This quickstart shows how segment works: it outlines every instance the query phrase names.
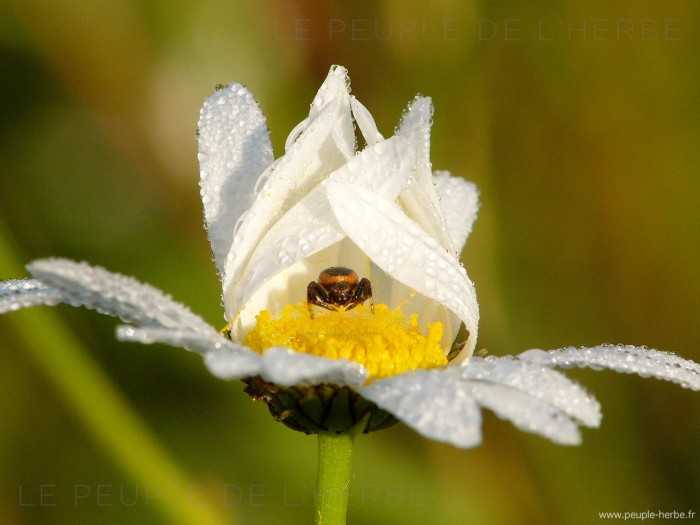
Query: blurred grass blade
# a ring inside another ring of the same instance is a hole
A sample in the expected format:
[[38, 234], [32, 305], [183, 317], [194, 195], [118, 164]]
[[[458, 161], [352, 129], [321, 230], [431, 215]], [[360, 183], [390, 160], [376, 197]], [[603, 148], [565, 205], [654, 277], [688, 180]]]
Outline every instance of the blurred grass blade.
[[[35, 308], [10, 314], [6, 320], [20, 335], [29, 350], [91, 434], [117, 465], [142, 486], [167, 490], [168, 498], [154, 498], [154, 503], [170, 524], [195, 525], [232, 523], [230, 517], [224, 518], [223, 512], [209, 504], [192, 490], [195, 484], [188, 480], [111, 383], [91, 358], [78, 339], [55, 312], [47, 308]], [[0, 278], [22, 277], [27, 273], [14, 258], [5, 226], [0, 221]]]

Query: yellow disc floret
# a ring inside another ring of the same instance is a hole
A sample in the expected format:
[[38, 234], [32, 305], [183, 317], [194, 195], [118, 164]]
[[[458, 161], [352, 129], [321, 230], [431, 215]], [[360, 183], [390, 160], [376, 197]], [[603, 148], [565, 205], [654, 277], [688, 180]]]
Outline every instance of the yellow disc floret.
[[328, 358], [353, 360], [367, 368], [371, 380], [386, 377], [412, 370], [444, 366], [448, 363], [444, 351], [439, 345], [442, 335], [442, 324], [438, 321], [427, 326], [427, 336], [419, 331], [417, 314], [406, 319], [399, 309], [393, 310], [382, 304], [375, 305], [373, 314], [369, 306], [361, 305], [349, 311], [325, 311], [311, 319], [306, 302], [286, 306], [279, 316], [273, 317], [269, 310], [262, 311], [257, 317], [257, 326], [246, 336], [245, 345], [260, 353], [273, 346], [283, 346], [299, 352]]

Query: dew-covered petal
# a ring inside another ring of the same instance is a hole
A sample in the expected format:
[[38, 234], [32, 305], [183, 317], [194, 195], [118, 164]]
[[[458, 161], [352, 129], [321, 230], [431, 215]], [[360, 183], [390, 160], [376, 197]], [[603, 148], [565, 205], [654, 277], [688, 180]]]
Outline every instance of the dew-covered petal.
[[436, 192], [440, 201], [449, 233], [457, 253], [461, 252], [471, 231], [479, 209], [479, 193], [475, 184], [458, 177], [451, 176], [447, 171], [436, 171], [433, 178]]
[[212, 375], [225, 380], [231, 380], [242, 379], [259, 375], [262, 365], [262, 356], [246, 348], [241, 348], [236, 345], [235, 346], [225, 345], [214, 349], [204, 354], [204, 358], [205, 364]]
[[586, 426], [593, 427], [599, 426], [601, 419], [600, 405], [591, 394], [579, 385], [562, 374], [540, 364], [524, 362], [510, 357], [489, 357], [485, 359], [473, 356], [468, 362], [458, 367], [451, 368], [452, 373], [459, 373], [462, 378], [469, 381], [501, 385], [520, 392], [550, 406]]
[[347, 69], [339, 65], [331, 66], [327, 75], [311, 103], [309, 116], [312, 117], [319, 113], [322, 109], [330, 103], [336, 100], [346, 100], [350, 93], [350, 80], [348, 74]]
[[330, 69], [328, 74], [314, 98], [310, 106], [309, 116], [292, 130], [285, 144], [285, 151], [288, 152], [299, 137], [307, 128], [309, 124], [331, 104], [340, 104], [346, 110], [340, 114], [335, 126], [331, 129], [331, 135], [337, 152], [347, 159], [351, 158], [355, 150], [355, 138], [350, 109], [350, 80], [346, 68], [334, 64]]
[[41, 305], [54, 306], [64, 301], [64, 295], [62, 291], [57, 288], [50, 286], [38, 279], [13, 279], [0, 282], [0, 314], [18, 310], [24, 308]]
[[237, 351], [243, 351], [247, 349], [228, 340], [219, 333], [213, 331], [208, 334], [204, 334], [183, 328], [179, 329], [167, 328], [153, 326], [137, 327], [126, 325], [117, 327], [116, 335], [119, 340], [144, 344], [160, 343], [184, 348], [197, 353], [204, 354], [223, 347]]
[[232, 245], [234, 225], [252, 202], [254, 188], [258, 178], [274, 159], [270, 140], [264, 117], [251, 93], [240, 84], [232, 83], [221, 90], [217, 91], [206, 99], [200, 114], [198, 133], [200, 172], [200, 187], [206, 224], [218, 273], [223, 274], [224, 263]]
[[548, 368], [511, 359], [482, 359], [474, 357], [467, 364], [432, 370], [422, 370], [375, 381], [357, 390], [362, 396], [372, 401], [427, 437], [465, 447], [476, 446], [480, 441], [480, 407], [488, 408], [501, 418], [509, 420], [522, 430], [539, 434], [557, 443], [572, 445], [580, 443], [580, 434], [577, 425], [598, 426], [600, 422], [600, 408], [597, 402], [577, 384]]
[[700, 364], [682, 358], [668, 352], [627, 345], [602, 345], [589, 348], [580, 348], [570, 347], [558, 350], [546, 351], [535, 349], [526, 351], [518, 356], [520, 360], [547, 366], [555, 366], [564, 368], [579, 367], [588, 367], [596, 370], [609, 369], [619, 372], [639, 375], [643, 377], [651, 377], [672, 382], [689, 389], [700, 390]]
[[149, 285], [141, 283], [133, 278], [110, 272], [102, 268], [59, 258], [53, 258], [32, 261], [27, 267], [29, 272], [50, 287], [58, 289], [62, 295], [62, 302], [75, 306], [83, 306], [107, 315], [118, 316], [124, 321], [140, 325], [154, 325], [177, 329], [185, 328], [203, 334], [217, 333], [215, 329], [181, 303], [176, 302], [159, 290]]
[[430, 159], [430, 133], [432, 125], [433, 110], [432, 100], [428, 97], [417, 96], [414, 100], [408, 107], [403, 116], [397, 130], [397, 135], [402, 136], [410, 140], [416, 150], [417, 158], [417, 179], [424, 192], [434, 194], [434, 191], [431, 179], [432, 173]]
[[437, 370], [430, 371], [420, 370], [413, 373], [402, 374], [375, 381], [358, 389], [359, 394], [376, 404], [381, 408], [390, 412], [398, 419], [428, 438], [452, 444], [458, 447], [468, 448], [479, 445], [481, 441], [481, 414], [478, 404], [458, 375], [445, 373]]
[[[257, 246], [239, 283], [234, 296], [226, 297], [225, 305], [228, 312], [238, 312], [267, 281], [280, 272], [338, 242], [345, 237], [332, 212], [325, 185], [319, 185], [304, 197], [272, 226]], [[368, 147], [335, 172], [327, 179], [328, 183], [342, 181], [371, 191], [389, 200], [395, 199], [410, 177], [414, 163], [414, 156], [406, 141], [397, 136]]]
[[541, 435], [560, 445], [577, 445], [581, 443], [581, 437], [577, 425], [568, 417], [551, 405], [531, 396], [504, 385], [478, 382], [473, 382], [469, 384], [470, 393], [482, 407], [489, 409], [502, 419], [511, 421], [518, 428], [525, 431]]
[[368, 145], [372, 145], [384, 139], [380, 132], [379, 132], [374, 119], [368, 109], [353, 96], [350, 100], [353, 115], [364, 138]]
[[[349, 120], [349, 104], [346, 100], [336, 99], [325, 106], [311, 119], [307, 127], [288, 152], [274, 163], [263, 175], [256, 187], [257, 193], [251, 206], [235, 230], [232, 248], [227, 257], [224, 273], [224, 302], [228, 303], [235, 297], [240, 280], [243, 276], [251, 256], [261, 239], [273, 224], [328, 175], [346, 163], [347, 159], [339, 152], [335, 136], [339, 133], [338, 126], [343, 126], [342, 120]], [[235, 314], [227, 305], [227, 314], [229, 318]]]
[[369, 257], [373, 262], [393, 278], [451, 310], [464, 322], [469, 334], [462, 356], [470, 356], [474, 350], [478, 327], [478, 307], [474, 287], [458, 259], [443, 247], [417, 224], [406, 216], [395, 204], [361, 188], [342, 183], [328, 184], [329, 198], [336, 218], [344, 231]]
[[396, 134], [409, 140], [416, 153], [416, 168], [411, 182], [400, 196], [400, 203], [410, 218], [416, 222], [442, 245], [446, 249], [457, 254], [447, 230], [447, 226], [433, 182], [432, 171], [430, 159], [430, 133], [432, 124], [433, 108], [431, 99], [427, 97], [417, 96], [405, 112]]
[[266, 350], [262, 357], [262, 365], [259, 375], [265, 380], [281, 386], [291, 386], [301, 384], [313, 384], [330, 383], [342, 386], [358, 387], [365, 383], [368, 377], [368, 373], [365, 368], [357, 363], [343, 359], [331, 359], [302, 354], [286, 348], [273, 347]]

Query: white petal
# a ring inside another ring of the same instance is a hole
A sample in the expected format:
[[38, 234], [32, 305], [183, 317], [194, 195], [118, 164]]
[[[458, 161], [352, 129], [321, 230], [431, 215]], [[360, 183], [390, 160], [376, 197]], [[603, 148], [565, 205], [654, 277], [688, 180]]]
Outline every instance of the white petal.
[[[236, 230], [232, 247], [225, 264], [223, 289], [225, 303], [237, 294], [237, 286], [244, 273], [252, 253], [264, 235], [270, 227], [324, 178], [347, 162], [337, 147], [334, 132], [344, 117], [345, 112], [349, 115], [349, 102], [342, 100], [335, 100], [326, 105], [312, 120], [289, 152], [278, 160], [262, 177], [267, 177], [266, 183], [259, 188], [253, 203]], [[228, 319], [237, 313], [227, 309]]]
[[[345, 236], [335, 218], [328, 199], [325, 185], [319, 185], [304, 197], [272, 226], [257, 246], [238, 285], [234, 296], [225, 296], [225, 306], [228, 312], [240, 312], [244, 305], [268, 280], [296, 263], [313, 255], [342, 240]], [[367, 148], [331, 175], [327, 182], [343, 181], [372, 191], [392, 201], [405, 185], [412, 171], [414, 157], [405, 140], [395, 137]]]
[[502, 419], [508, 420], [521, 430], [541, 435], [559, 444], [566, 445], [578, 445], [581, 441], [580, 433], [576, 424], [568, 417], [552, 406], [533, 397], [503, 385], [476, 382], [469, 385], [471, 393], [480, 405], [491, 410]]
[[349, 86], [350, 82], [347, 71], [344, 67], [337, 65], [330, 66], [329, 72], [312, 102], [310, 112], [310, 116], [314, 115], [331, 102], [338, 99], [346, 99], [349, 95], [350, 91]]
[[244, 348], [241, 350], [227, 346], [223, 346], [206, 353], [204, 356], [205, 363], [212, 375], [224, 380], [242, 379], [259, 375], [262, 365], [262, 355]]
[[332, 136], [338, 150], [347, 160], [355, 153], [355, 137], [350, 110], [350, 81], [346, 68], [334, 64], [330, 69], [326, 78], [316, 95], [310, 107], [309, 120], [312, 119], [331, 103], [338, 102], [344, 109], [332, 129]]
[[185, 348], [191, 351], [203, 354], [224, 347], [238, 351], [248, 350], [244, 347], [233, 343], [222, 335], [213, 331], [209, 334], [204, 334], [186, 329], [177, 329], [157, 327], [137, 327], [125, 325], [117, 327], [116, 335], [119, 340], [144, 344], [162, 343], [172, 346]]
[[473, 285], [457, 258], [440, 246], [438, 242], [404, 214], [396, 205], [370, 192], [347, 184], [328, 184], [329, 197], [338, 222], [349, 237], [369, 256], [372, 261], [397, 280], [454, 312], [465, 324], [470, 336], [461, 355], [470, 356], [474, 350], [478, 327], [478, 306]]
[[312, 384], [331, 383], [343, 386], [358, 387], [365, 383], [368, 377], [366, 369], [357, 363], [342, 359], [328, 359], [300, 353], [287, 348], [273, 347], [265, 351], [262, 360], [262, 368], [259, 374], [265, 380], [281, 386], [290, 386], [302, 384]]
[[233, 240], [233, 229], [240, 216], [252, 203], [254, 186], [258, 178], [274, 159], [264, 117], [251, 93], [238, 83], [232, 83], [222, 90], [216, 92], [206, 99], [200, 114], [198, 133], [200, 172], [200, 186], [206, 224], [218, 272], [222, 275], [225, 261]]
[[458, 376], [440, 371], [430, 371], [420, 370], [414, 373], [402, 374], [379, 380], [358, 389], [359, 394], [386, 410], [415, 430], [429, 438], [466, 448], [477, 446], [481, 441], [481, 414], [477, 403]]
[[48, 285], [59, 289], [63, 295], [62, 301], [73, 306], [83, 306], [96, 310], [101, 313], [120, 317], [124, 321], [140, 325], [158, 325], [169, 328], [180, 329], [184, 327], [202, 334], [210, 334], [217, 331], [182, 304], [174, 301], [158, 289], [129, 277], [109, 272], [105, 269], [64, 259], [53, 258], [34, 261], [27, 266], [30, 273]]
[[308, 125], [309, 121], [309, 118], [306, 118], [294, 127], [287, 137], [285, 144], [285, 152], [289, 151], [299, 137], [304, 131]]
[[434, 172], [435, 189], [440, 201], [447, 225], [448, 231], [457, 252], [461, 252], [471, 231], [479, 209], [479, 193], [475, 184], [458, 177], [454, 177], [445, 171]]
[[539, 366], [533, 366], [510, 359], [486, 361], [473, 357], [469, 364], [433, 370], [422, 370], [375, 381], [357, 390], [361, 395], [391, 413], [425, 436], [461, 447], [476, 446], [480, 441], [480, 406], [490, 409], [500, 417], [511, 421], [520, 429], [539, 434], [561, 444], [579, 444], [581, 439], [576, 423], [597, 426], [600, 421], [599, 406], [583, 389], [560, 374], [551, 374], [552, 370]]
[[351, 97], [350, 101], [353, 115], [368, 145], [372, 145], [384, 139], [380, 132], [379, 132], [374, 119], [369, 110], [354, 97]]
[[58, 289], [48, 285], [37, 279], [13, 279], [5, 281], [0, 281], [0, 314], [18, 310], [23, 308], [42, 305], [54, 306], [64, 301], [64, 294]]
[[[346, 69], [341, 66], [332, 66], [325, 80], [316, 95], [310, 107], [309, 117], [302, 121], [290, 132], [285, 143], [285, 152], [289, 152], [294, 144], [318, 114], [331, 103], [341, 103], [344, 107], [349, 101], [349, 79]], [[337, 125], [331, 134], [338, 150], [345, 158], [349, 158], [353, 155], [355, 148], [354, 131], [349, 111], [343, 113], [336, 123]]]
[[[585, 389], [562, 374], [539, 364], [525, 362], [509, 357], [483, 359], [473, 356], [468, 362], [458, 367], [450, 367], [451, 373], [458, 373], [466, 380], [473, 382], [497, 384], [522, 393], [551, 407], [575, 419], [582, 424], [591, 427], [599, 426], [601, 419], [600, 405]], [[538, 417], [536, 413], [526, 414], [534, 420]]]
[[571, 347], [546, 352], [541, 350], [530, 350], [518, 355], [519, 359], [548, 366], [569, 367], [588, 367], [598, 370], [606, 368], [619, 372], [637, 374], [643, 377], [653, 377], [675, 383], [692, 390], [700, 390], [700, 364], [679, 357], [667, 352], [640, 347], [620, 345], [602, 345], [590, 348], [579, 348]]
[[416, 168], [412, 182], [400, 196], [400, 203], [410, 218], [416, 222], [433, 237], [438, 240], [443, 247], [457, 254], [447, 230], [447, 226], [433, 182], [432, 171], [430, 159], [430, 132], [432, 123], [433, 109], [431, 98], [418, 96], [409, 106], [401, 121], [397, 134], [408, 139], [411, 143], [416, 152]]
[[430, 165], [430, 134], [434, 109], [433, 110], [432, 100], [428, 97], [417, 96], [407, 109], [402, 118], [402, 119], [396, 134], [407, 138], [412, 142], [418, 157], [418, 167], [421, 172], [419, 178], [420, 183], [424, 186], [424, 190], [427, 191], [432, 187], [432, 183], [428, 178], [433, 174]]

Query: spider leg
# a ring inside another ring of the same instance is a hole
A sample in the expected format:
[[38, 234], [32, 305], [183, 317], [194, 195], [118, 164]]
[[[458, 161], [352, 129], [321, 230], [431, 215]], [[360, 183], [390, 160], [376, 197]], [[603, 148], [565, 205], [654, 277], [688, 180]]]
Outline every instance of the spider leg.
[[315, 318], [314, 317], [312, 305], [316, 305], [329, 310], [335, 310], [338, 308], [330, 302], [330, 298], [327, 292], [319, 283], [313, 281], [309, 283], [307, 290], [307, 305], [311, 319]]
[[354, 294], [354, 300], [358, 305], [369, 299], [370, 303], [371, 313], [374, 314], [374, 304], [371, 285], [370, 281], [366, 278], [362, 278], [356, 287]]

